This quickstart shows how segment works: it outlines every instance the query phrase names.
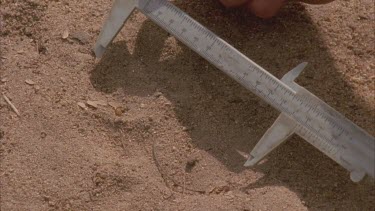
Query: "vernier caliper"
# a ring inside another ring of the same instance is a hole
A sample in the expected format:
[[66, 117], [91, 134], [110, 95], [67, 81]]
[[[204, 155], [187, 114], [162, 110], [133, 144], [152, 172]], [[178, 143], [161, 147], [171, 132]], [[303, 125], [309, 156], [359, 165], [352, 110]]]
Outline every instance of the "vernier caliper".
[[372, 136], [308, 91], [294, 82], [296, 78], [308, 63], [302, 63], [290, 71], [280, 80], [275, 77], [241, 53], [233, 47], [166, 0], [116, 0], [100, 34], [94, 49], [96, 56], [100, 57], [121, 29], [132, 12], [137, 9], [150, 19], [229, 76], [281, 112], [280, 116], [267, 131], [251, 152], [245, 166], [252, 166], [256, 164], [275, 148], [295, 133], [301, 137], [349, 171], [351, 180], [358, 183], [366, 174], [375, 178], [375, 140]]

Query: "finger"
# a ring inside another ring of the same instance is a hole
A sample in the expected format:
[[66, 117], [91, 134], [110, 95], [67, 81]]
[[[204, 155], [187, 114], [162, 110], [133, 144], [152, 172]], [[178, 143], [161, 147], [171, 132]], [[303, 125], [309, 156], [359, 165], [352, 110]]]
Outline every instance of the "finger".
[[249, 1], [247, 0], [218, 0], [226, 7], [238, 7], [242, 5], [243, 5]]
[[335, 0], [299, 0], [299, 1], [309, 4], [326, 4], [331, 2]]
[[247, 6], [250, 11], [255, 15], [261, 18], [270, 18], [276, 15], [285, 2], [285, 0], [253, 0], [249, 2]]

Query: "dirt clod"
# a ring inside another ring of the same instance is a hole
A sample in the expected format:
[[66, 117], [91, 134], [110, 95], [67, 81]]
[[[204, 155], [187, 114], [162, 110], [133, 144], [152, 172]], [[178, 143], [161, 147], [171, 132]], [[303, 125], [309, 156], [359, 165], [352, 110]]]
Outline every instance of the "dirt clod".
[[120, 116], [124, 114], [126, 110], [125, 108], [120, 106], [121, 107], [117, 107], [115, 110], [115, 112], [116, 116]]
[[91, 39], [89, 34], [83, 31], [78, 31], [71, 34], [72, 39], [79, 41], [79, 43], [84, 44], [88, 44], [90, 42], [90, 38]]
[[192, 170], [196, 165], [199, 161], [198, 159], [191, 159], [189, 160], [188, 160], [185, 167], [185, 171], [190, 173]]
[[222, 186], [216, 187], [209, 191], [209, 193], [218, 194], [222, 194], [226, 193], [230, 191], [230, 187], [226, 185], [224, 186]]
[[4, 138], [5, 134], [5, 133], [0, 127], [0, 140]]

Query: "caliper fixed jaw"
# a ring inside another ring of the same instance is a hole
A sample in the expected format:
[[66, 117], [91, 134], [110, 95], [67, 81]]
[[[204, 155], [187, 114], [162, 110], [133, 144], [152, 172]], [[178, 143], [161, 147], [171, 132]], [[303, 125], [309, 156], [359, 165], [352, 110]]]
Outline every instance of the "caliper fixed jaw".
[[138, 2], [137, 0], [116, 0], [113, 5], [109, 15], [103, 26], [93, 50], [97, 58], [102, 57], [107, 47], [112, 41], [116, 36], [122, 28], [126, 21], [132, 13], [137, 6]]

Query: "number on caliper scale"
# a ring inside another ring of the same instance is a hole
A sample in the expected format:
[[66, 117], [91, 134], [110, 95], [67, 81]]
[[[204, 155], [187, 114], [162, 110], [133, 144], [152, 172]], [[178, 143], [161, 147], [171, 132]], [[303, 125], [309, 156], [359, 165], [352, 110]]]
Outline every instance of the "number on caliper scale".
[[351, 179], [355, 182], [359, 182], [366, 174], [375, 178], [375, 140], [372, 136], [308, 91], [294, 82], [307, 64], [303, 63], [290, 71], [280, 80], [255, 63], [223, 40], [166, 0], [116, 0], [100, 34], [94, 49], [96, 56], [101, 57], [107, 47], [124, 25], [127, 19], [136, 8], [150, 19], [218, 68], [252, 92], [281, 112], [280, 116], [267, 131], [251, 152], [245, 166], [253, 166], [294, 133], [300, 136], [349, 171]]

